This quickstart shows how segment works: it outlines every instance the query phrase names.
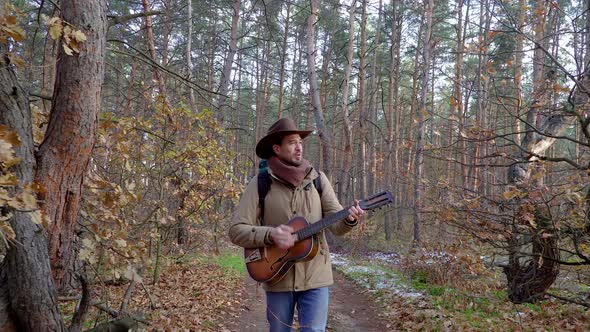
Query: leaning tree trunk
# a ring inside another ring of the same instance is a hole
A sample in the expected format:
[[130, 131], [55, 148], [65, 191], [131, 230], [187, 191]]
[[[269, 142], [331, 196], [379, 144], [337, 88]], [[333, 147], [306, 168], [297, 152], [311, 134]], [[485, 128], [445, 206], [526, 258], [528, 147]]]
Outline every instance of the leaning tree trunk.
[[89, 0], [83, 1], [65, 0], [60, 2], [62, 19], [80, 29], [88, 38], [81, 46], [80, 53], [69, 56], [61, 48], [58, 58], [56, 79], [51, 113], [45, 138], [38, 151], [38, 167], [35, 179], [44, 189], [44, 211], [51, 221], [49, 232], [49, 251], [53, 276], [58, 290], [66, 287], [70, 280], [70, 269], [74, 260], [72, 248], [82, 192], [82, 184], [94, 145], [100, 107], [101, 87], [104, 77], [107, 21], [105, 0]]
[[524, 264], [520, 264], [520, 261], [511, 259], [511, 263], [505, 270], [508, 283], [508, 297], [514, 303], [533, 302], [542, 299], [546, 291], [555, 281], [559, 272], [559, 260], [558, 237], [551, 225], [552, 224], [547, 212], [542, 209], [539, 204], [535, 208], [534, 219], [537, 224], [538, 232], [534, 232], [531, 237], [532, 247], [532, 255], [530, 260]]
[[[512, 237], [508, 239], [509, 263], [504, 268], [508, 283], [508, 296], [513, 303], [533, 302], [542, 298], [547, 290], [554, 282], [559, 272], [559, 239], [557, 231], [549, 218], [550, 213], [545, 209], [544, 204], [534, 197], [539, 195], [531, 195], [521, 199], [514, 199], [514, 204], [517, 208], [511, 231]], [[527, 114], [525, 126], [526, 131], [521, 143], [517, 159], [522, 162], [511, 165], [507, 181], [512, 185], [527, 193], [538, 192], [542, 186], [542, 176], [537, 176], [538, 169], [537, 162], [555, 142], [555, 138], [563, 135], [575, 118], [571, 112], [555, 109], [547, 95], [548, 87], [551, 83], [551, 77], [544, 75], [544, 60], [548, 52], [543, 46], [545, 17], [541, 15], [535, 17], [533, 29], [535, 33], [533, 99]], [[530, 236], [531, 250], [529, 257], [523, 254], [523, 240]], [[546, 4], [542, 1], [537, 1], [537, 12]], [[518, 235], [524, 231], [526, 236]], [[527, 220], [533, 216], [533, 222]]]

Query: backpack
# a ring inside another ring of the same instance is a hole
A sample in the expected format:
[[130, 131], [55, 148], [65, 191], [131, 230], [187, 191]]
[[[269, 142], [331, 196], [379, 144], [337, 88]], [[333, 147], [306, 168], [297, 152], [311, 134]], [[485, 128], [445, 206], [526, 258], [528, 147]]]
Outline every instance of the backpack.
[[[272, 181], [269, 174], [267, 168], [258, 173], [258, 179], [257, 183], [258, 185], [259, 205], [261, 210], [260, 215], [260, 219], [263, 220], [264, 216], [265, 198], [270, 190], [271, 185]], [[322, 193], [322, 187], [321, 183], [320, 176], [317, 176], [312, 182], [318, 193], [321, 199]], [[305, 189], [307, 189], [310, 185], [309, 183]]]

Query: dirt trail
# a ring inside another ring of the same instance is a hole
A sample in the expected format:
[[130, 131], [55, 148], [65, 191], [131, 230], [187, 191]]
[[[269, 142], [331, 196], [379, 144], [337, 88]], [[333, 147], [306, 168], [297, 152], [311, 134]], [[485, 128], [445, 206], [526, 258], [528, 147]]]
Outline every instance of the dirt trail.
[[[361, 331], [365, 332], [376, 331], [382, 332], [390, 330], [386, 326], [385, 322], [378, 316], [379, 310], [378, 306], [372, 302], [368, 296], [360, 292], [358, 288], [340, 272], [334, 271], [334, 284], [330, 289], [330, 309], [327, 331], [334, 332], [346, 332]], [[241, 312], [238, 318], [231, 322], [227, 322], [230, 331], [241, 332], [263, 332], [268, 331], [268, 325], [266, 321], [265, 292], [261, 287], [256, 288], [256, 283], [249, 278], [246, 278], [245, 285], [244, 299], [242, 303]]]

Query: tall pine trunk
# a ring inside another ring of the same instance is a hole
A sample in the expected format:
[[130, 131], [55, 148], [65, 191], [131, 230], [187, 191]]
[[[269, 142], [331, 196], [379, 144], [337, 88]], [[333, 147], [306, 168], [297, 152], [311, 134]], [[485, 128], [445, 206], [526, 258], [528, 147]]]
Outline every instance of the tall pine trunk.
[[349, 189], [350, 183], [350, 173], [352, 168], [353, 154], [352, 156], [353, 146], [353, 135], [348, 106], [350, 80], [352, 68], [354, 44], [354, 27], [356, 7], [356, 0], [353, 0], [349, 12], [349, 28], [348, 35], [347, 60], [344, 75], [344, 81], [342, 85], [342, 109], [341, 113], [343, 121], [344, 150], [343, 163], [338, 183], [340, 200], [347, 199], [351, 198], [347, 196], [350, 191]]
[[285, 67], [287, 59], [287, 50], [289, 29], [290, 17], [290, 9], [291, 3], [287, 1], [286, 6], [286, 13], [285, 26], [283, 34], [283, 39], [281, 49], [280, 77], [279, 78], [279, 92], [278, 119], [283, 117], [284, 92], [285, 74]]
[[237, 43], [238, 25], [241, 0], [235, 0], [233, 4], [233, 12], [230, 36], [230, 40], [228, 50], [225, 59], [219, 87], [219, 93], [218, 110], [217, 119], [223, 127], [225, 121], [228, 105], [228, 90], [230, 82], [230, 77], [236, 51], [237, 51]]
[[376, 182], [379, 174], [377, 168], [377, 141], [375, 131], [375, 126], [377, 123], [377, 113], [378, 107], [377, 103], [378, 99], [377, 74], [377, 62], [380, 51], [380, 38], [382, 15], [382, 0], [380, 0], [378, 8], [378, 16], [375, 39], [375, 46], [373, 52], [369, 85], [369, 103], [368, 112], [369, 116], [368, 131], [368, 139], [369, 146], [368, 150], [369, 158], [369, 171], [367, 175], [368, 183], [367, 187], [369, 193], [375, 192]]
[[[388, 179], [387, 183], [393, 192], [400, 193], [400, 167], [400, 153], [399, 139], [401, 135], [399, 132], [399, 123], [400, 119], [398, 105], [399, 78], [400, 40], [399, 24], [401, 15], [399, 15], [399, 1], [394, 0], [392, 6], [392, 32], [390, 38], [391, 45], [390, 50], [390, 61], [387, 106], [387, 124], [388, 134], [386, 142], [388, 147], [392, 150], [387, 151]], [[395, 209], [401, 212], [401, 199], [399, 194], [394, 196], [395, 203], [394, 211], [389, 212], [384, 219], [385, 239], [391, 240], [391, 225], [394, 218], [394, 213]], [[401, 221], [402, 220], [398, 220], [398, 225]]]
[[325, 124], [323, 112], [320, 99], [320, 92], [318, 87], [317, 76], [315, 66], [315, 26], [317, 19], [317, 14], [320, 2], [319, 0], [311, 0], [311, 9], [310, 14], [307, 20], [307, 60], [311, 102], [313, 109], [313, 113], [321, 142], [322, 150], [322, 156], [324, 173], [331, 179], [332, 160], [331, 158], [332, 140], [331, 134]]
[[359, 130], [359, 138], [358, 142], [359, 146], [358, 162], [359, 170], [358, 180], [360, 197], [366, 197], [367, 193], [366, 178], [366, 133], [367, 117], [365, 104], [366, 76], [365, 72], [366, 62], [366, 39], [367, 11], [367, 0], [362, 0], [361, 25], [361, 34], [360, 39], [358, 85], [358, 107], [357, 118]]
[[417, 117], [417, 130], [414, 183], [414, 214], [413, 237], [413, 246], [421, 246], [421, 238], [420, 229], [422, 221], [421, 216], [423, 193], [423, 187], [422, 183], [424, 174], [424, 155], [425, 125], [427, 110], [427, 96], [432, 44], [431, 40], [432, 30], [432, 19], [434, 8], [434, 4], [433, 0], [425, 0], [426, 12], [426, 17], [424, 37], [423, 59], [421, 73], [421, 83], [420, 104]]
[[[186, 51], [187, 73], [187, 80], [192, 81], [193, 70], [192, 53], [193, 24], [192, 19], [192, 0], [187, 0], [187, 34]], [[196, 111], [196, 102], [195, 95], [193, 87], [189, 86], [189, 98], [190, 108], [194, 111]]]

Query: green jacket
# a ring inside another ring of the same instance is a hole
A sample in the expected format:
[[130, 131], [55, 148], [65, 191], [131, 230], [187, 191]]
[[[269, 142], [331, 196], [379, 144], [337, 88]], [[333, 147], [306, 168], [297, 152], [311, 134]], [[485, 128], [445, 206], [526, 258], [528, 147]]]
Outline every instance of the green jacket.
[[[300, 186], [296, 188], [273, 175], [269, 168], [270, 176], [272, 183], [265, 200], [265, 206], [264, 221], [260, 221], [260, 213], [258, 195], [257, 176], [251, 180], [241, 198], [239, 205], [232, 218], [232, 225], [229, 230], [229, 237], [234, 244], [247, 248], [263, 247], [269, 244], [268, 232], [272, 227], [287, 223], [291, 219], [296, 216], [302, 216], [310, 223], [314, 223], [327, 216], [343, 209], [338, 200], [328, 179], [324, 174], [313, 169], [309, 172]], [[327, 286], [333, 283], [330, 255], [324, 232], [319, 233], [319, 252], [312, 260], [305, 262], [297, 262], [280, 282], [272, 286], [263, 285], [264, 290], [276, 292], [283, 291], [302, 291]], [[350, 231], [354, 226], [341, 221], [330, 226], [330, 231], [337, 235], [342, 235]], [[321, 175], [322, 196], [320, 201], [319, 195], [311, 181]]]

